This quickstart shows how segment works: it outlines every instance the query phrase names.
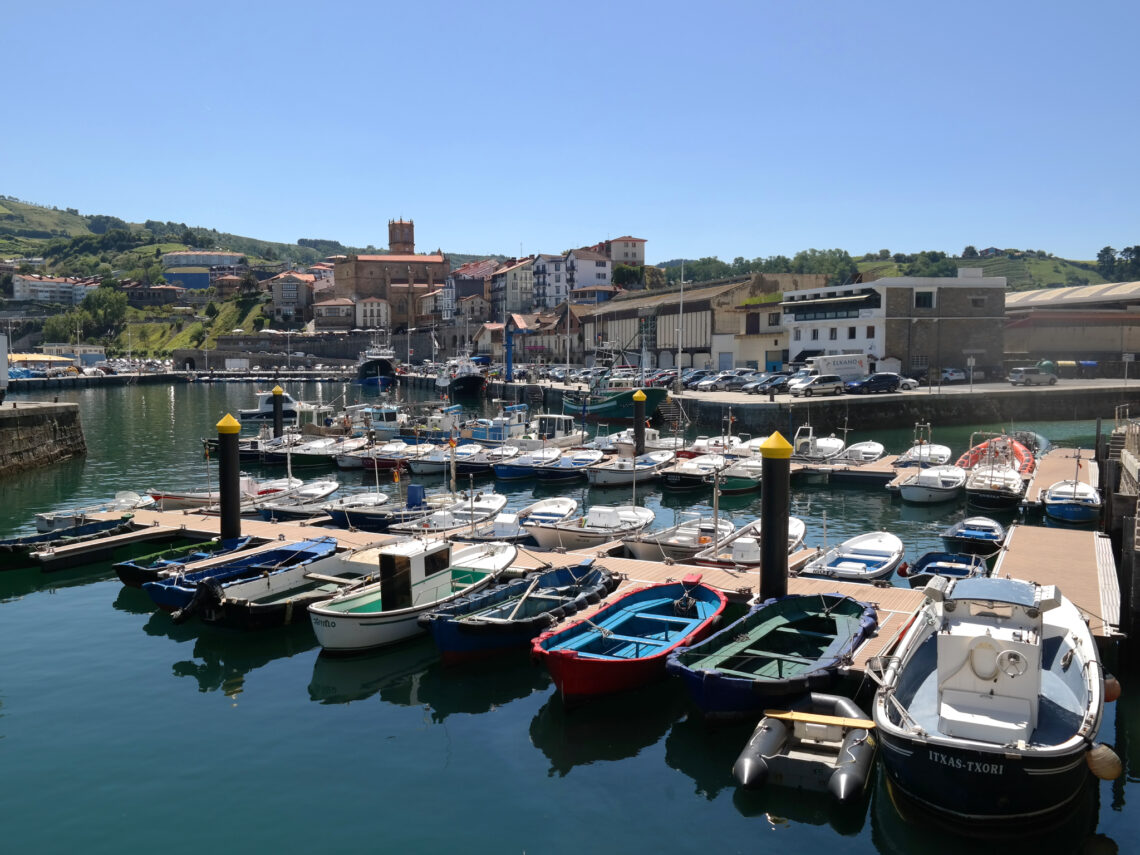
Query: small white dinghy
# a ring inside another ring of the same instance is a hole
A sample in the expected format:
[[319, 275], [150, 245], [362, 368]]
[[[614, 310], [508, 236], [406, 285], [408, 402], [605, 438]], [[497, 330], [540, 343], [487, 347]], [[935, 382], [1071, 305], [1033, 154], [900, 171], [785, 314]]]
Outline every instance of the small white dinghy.
[[587, 468], [586, 473], [589, 484], [596, 486], [631, 485], [635, 480], [639, 482], [648, 481], [659, 477], [662, 470], [674, 463], [675, 453], [669, 450], [650, 451], [637, 457], [619, 457], [609, 461], [601, 462]]
[[466, 530], [460, 530], [454, 533], [453, 537], [464, 540], [516, 542], [530, 538], [530, 532], [525, 526], [525, 522], [557, 524], [564, 521], [577, 511], [578, 503], [573, 499], [561, 497], [540, 500], [516, 512], [502, 511], [491, 520], [481, 523], [470, 533]]
[[882, 443], [869, 440], [854, 443], [841, 452], [835, 459], [841, 461], [860, 464], [878, 461], [885, 453], [885, 448]]
[[541, 547], [548, 548], [564, 547], [569, 550], [594, 547], [610, 541], [619, 539], [628, 534], [639, 532], [653, 522], [655, 515], [651, 509], [632, 505], [616, 506], [594, 505], [585, 515], [554, 524], [534, 523], [525, 526]]
[[[726, 539], [709, 546], [695, 555], [694, 562], [701, 565], [731, 568], [760, 566], [761, 560], [761, 520], [757, 519], [740, 528]], [[801, 546], [806, 532], [806, 525], [800, 518], [788, 517], [788, 553], [793, 552]]]
[[94, 513], [113, 512], [150, 508], [155, 505], [155, 499], [149, 495], [141, 495], [132, 491], [119, 491], [112, 500], [92, 505], [48, 512], [36, 513], [35, 520], [37, 531], [45, 533], [59, 529], [77, 526], [87, 522], [87, 516]]
[[864, 534], [848, 539], [836, 547], [819, 554], [808, 562], [799, 573], [804, 576], [811, 576], [856, 582], [867, 582], [883, 578], [891, 574], [901, 562], [904, 546], [898, 537], [886, 531], [878, 531]]
[[735, 526], [730, 520], [723, 517], [716, 520], [712, 517], [694, 513], [680, 523], [664, 530], [629, 535], [622, 539], [627, 548], [637, 560], [660, 561], [666, 558], [674, 560], [687, 560], [716, 541], [723, 541], [733, 533]]
[[942, 465], [918, 470], [900, 483], [897, 488], [901, 498], [905, 501], [918, 504], [931, 504], [954, 500], [961, 495], [967, 479], [967, 472], [959, 467]]
[[391, 533], [425, 535], [467, 531], [473, 531], [478, 524], [489, 520], [503, 510], [507, 502], [506, 496], [492, 492], [485, 493], [481, 491], [476, 493], [470, 493], [459, 501], [417, 519], [393, 524], [388, 528]]

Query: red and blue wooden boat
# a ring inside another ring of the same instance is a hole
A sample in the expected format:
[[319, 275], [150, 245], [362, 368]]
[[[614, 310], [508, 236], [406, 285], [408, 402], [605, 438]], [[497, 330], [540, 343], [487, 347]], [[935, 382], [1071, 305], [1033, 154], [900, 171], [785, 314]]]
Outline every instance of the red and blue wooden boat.
[[689, 574], [680, 581], [647, 586], [630, 591], [604, 607], [589, 618], [578, 621], [558, 631], [544, 633], [532, 643], [532, 658], [547, 667], [566, 705], [643, 686], [664, 676], [666, 657], [676, 648], [698, 642], [711, 633], [724, 611], [727, 601], [723, 593], [701, 584], [701, 574]]

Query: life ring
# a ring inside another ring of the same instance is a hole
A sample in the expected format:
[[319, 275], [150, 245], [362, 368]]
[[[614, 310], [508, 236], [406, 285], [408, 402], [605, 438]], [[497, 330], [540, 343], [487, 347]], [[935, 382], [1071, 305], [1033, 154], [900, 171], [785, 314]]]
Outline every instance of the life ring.
[[708, 536], [701, 535], [698, 540], [699, 544], [706, 544], [711, 542], [711, 538]]

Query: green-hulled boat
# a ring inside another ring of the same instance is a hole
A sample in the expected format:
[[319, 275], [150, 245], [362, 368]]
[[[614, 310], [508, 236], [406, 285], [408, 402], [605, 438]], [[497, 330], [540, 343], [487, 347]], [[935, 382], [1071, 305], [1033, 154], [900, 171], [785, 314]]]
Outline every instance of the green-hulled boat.
[[646, 397], [645, 406], [645, 418], [651, 418], [668, 394], [667, 389], [652, 387], [641, 387], [630, 385], [634, 381], [629, 378], [608, 378], [593, 388], [588, 394], [565, 393], [563, 400], [564, 412], [592, 422], [632, 422], [634, 418], [634, 393], [640, 389]]

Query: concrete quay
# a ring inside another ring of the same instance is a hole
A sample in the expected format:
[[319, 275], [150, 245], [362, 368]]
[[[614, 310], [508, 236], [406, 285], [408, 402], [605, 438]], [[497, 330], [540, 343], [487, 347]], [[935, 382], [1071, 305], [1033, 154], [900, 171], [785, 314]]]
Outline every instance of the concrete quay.
[[0, 476], [53, 463], [76, 456], [85, 455], [87, 451], [77, 404], [43, 403], [9, 400], [0, 409]]

